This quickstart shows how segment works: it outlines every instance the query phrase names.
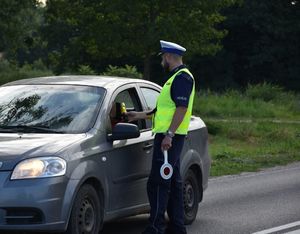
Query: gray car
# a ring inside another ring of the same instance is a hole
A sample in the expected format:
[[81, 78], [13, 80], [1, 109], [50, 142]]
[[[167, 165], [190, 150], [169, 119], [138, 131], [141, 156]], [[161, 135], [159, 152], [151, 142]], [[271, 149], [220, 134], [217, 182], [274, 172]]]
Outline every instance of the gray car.
[[[0, 230], [14, 230], [57, 231], [75, 234], [88, 233], [99, 233], [104, 222], [118, 218], [150, 212], [146, 190], [147, 179], [150, 171], [154, 136], [151, 132], [151, 120], [140, 120], [133, 123], [127, 123], [123, 113], [125, 105], [127, 111], [138, 111], [149, 110], [155, 107], [161, 87], [149, 81], [114, 77], [88, 76], [59, 76], [29, 79], [12, 82], [0, 87]], [[181, 157], [181, 170], [184, 180], [184, 200], [186, 225], [192, 223], [196, 217], [199, 203], [207, 186], [211, 160], [208, 154], [208, 135], [206, 126], [200, 118], [193, 116], [191, 121]]]

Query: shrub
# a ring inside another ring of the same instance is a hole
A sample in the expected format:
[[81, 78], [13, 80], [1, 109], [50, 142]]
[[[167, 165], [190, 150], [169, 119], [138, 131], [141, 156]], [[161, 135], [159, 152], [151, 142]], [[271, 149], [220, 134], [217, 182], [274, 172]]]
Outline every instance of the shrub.
[[109, 65], [109, 66], [103, 74], [102, 72], [102, 75], [109, 76], [117, 76], [121, 77], [136, 78], [142, 78], [142, 74], [138, 72], [135, 66], [125, 65], [125, 67], [120, 67]]
[[80, 65], [78, 69], [78, 73], [81, 75], [94, 75], [97, 73], [88, 65]]
[[6, 72], [10, 72], [8, 71], [12, 70], [12, 65], [10, 64], [8, 60], [0, 60], [0, 71], [1, 73]]
[[37, 70], [43, 71], [47, 71], [48, 69], [41, 59], [37, 59], [39, 60], [34, 61], [32, 65], [32, 69]]
[[[40, 77], [45, 76], [53, 75], [52, 71], [48, 70], [42, 63], [41, 61], [38, 61], [32, 64], [26, 64], [21, 67], [18, 67], [10, 63], [6, 60], [2, 60], [1, 62], [0, 60], [0, 85], [13, 81], [28, 78]], [[35, 68], [35, 67], [39, 67], [40, 69]]]

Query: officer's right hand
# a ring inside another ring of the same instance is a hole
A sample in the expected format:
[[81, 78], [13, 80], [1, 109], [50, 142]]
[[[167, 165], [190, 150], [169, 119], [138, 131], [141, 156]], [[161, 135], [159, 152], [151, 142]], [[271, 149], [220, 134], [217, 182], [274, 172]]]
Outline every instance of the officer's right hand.
[[161, 150], [163, 151], [167, 150], [166, 151], [170, 149], [172, 146], [172, 138], [168, 136], [165, 136], [163, 140], [162, 141], [161, 146]]

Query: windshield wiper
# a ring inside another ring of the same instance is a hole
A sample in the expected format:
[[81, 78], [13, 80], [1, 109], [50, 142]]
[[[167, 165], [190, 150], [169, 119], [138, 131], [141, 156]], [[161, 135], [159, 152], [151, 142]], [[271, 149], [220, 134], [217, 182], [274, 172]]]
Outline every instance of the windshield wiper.
[[13, 133], [18, 132], [16, 130], [11, 128], [7, 128], [6, 126], [0, 126], [0, 132], [3, 133]]
[[17, 125], [13, 126], [0, 126], [0, 132], [4, 131], [5, 132], [24, 132], [22, 131], [28, 132], [28, 131], [32, 132], [36, 132], [36, 131], [40, 133], [65, 133], [64, 131], [60, 131], [52, 129], [51, 130], [48, 126], [40, 125], [42, 126], [36, 125]]

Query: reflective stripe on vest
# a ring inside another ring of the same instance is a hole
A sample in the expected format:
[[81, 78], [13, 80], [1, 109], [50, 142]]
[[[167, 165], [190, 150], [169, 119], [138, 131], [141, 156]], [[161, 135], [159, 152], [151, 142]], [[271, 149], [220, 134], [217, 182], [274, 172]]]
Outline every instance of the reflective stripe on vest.
[[173, 118], [176, 108], [176, 106], [171, 96], [171, 87], [174, 79], [179, 73], [184, 72], [188, 73], [193, 79], [193, 86], [191, 94], [189, 100], [188, 108], [183, 120], [179, 126], [175, 133], [185, 135], [187, 134], [193, 107], [193, 103], [195, 92], [195, 82], [193, 76], [187, 68], [183, 68], [178, 71], [171, 77], [168, 80], [164, 85], [158, 98], [157, 103], [157, 110], [153, 117], [153, 127], [152, 131], [155, 133], [166, 133], [169, 128]]

